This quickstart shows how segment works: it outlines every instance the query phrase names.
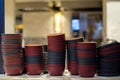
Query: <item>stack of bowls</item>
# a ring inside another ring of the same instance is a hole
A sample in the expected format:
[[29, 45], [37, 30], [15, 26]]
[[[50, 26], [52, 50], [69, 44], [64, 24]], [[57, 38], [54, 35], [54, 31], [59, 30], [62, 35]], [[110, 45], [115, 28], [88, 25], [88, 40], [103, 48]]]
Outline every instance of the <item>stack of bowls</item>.
[[[24, 58], [23, 56], [24, 60], [24, 65], [25, 67], [25, 47], [23, 45], [22, 48], [23, 54]], [[24, 67], [23, 73], [24, 75], [26, 73], [26, 69]]]
[[43, 69], [42, 56], [43, 56], [42, 53], [42, 45], [36, 44], [27, 44], [25, 47], [25, 58], [26, 70], [27, 74], [32, 75], [38, 75], [42, 73]]
[[76, 47], [78, 41], [79, 42], [83, 42], [83, 38], [74, 38], [70, 39], [66, 41], [67, 47], [67, 67], [71, 75], [77, 75], [78, 73], [78, 69], [77, 56], [77, 45]]
[[61, 33], [59, 34], [52, 34], [48, 35], [48, 71], [51, 76], [61, 76], [63, 74], [65, 66], [65, 35]]
[[47, 63], [48, 59], [46, 58], [48, 58], [48, 54], [47, 45], [43, 45], [43, 71], [44, 73], [48, 73], [47, 67]]
[[17, 75], [22, 74], [24, 67], [24, 63], [22, 49], [21, 45], [22, 41], [22, 35], [20, 34], [2, 34], [2, 45], [1, 43], [2, 51], [4, 65], [4, 69], [6, 74], [9, 75]]
[[98, 47], [97, 49], [98, 49], [99, 59], [100, 63], [99, 61], [98, 73], [98, 76], [111, 76], [109, 77], [115, 76], [119, 76], [120, 74], [120, 43], [116, 42], [112, 42], [114, 43], [110, 43], [103, 46]]
[[94, 77], [94, 76], [96, 73], [96, 43], [92, 42], [78, 42], [77, 45], [77, 50], [78, 64], [78, 72], [81, 77]]

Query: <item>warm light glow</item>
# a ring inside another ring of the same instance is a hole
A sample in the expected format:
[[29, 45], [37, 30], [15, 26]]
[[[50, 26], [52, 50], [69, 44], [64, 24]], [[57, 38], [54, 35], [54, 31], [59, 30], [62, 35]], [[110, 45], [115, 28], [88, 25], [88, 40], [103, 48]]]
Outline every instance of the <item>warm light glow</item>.
[[22, 24], [20, 24], [16, 26], [16, 29], [23, 29], [24, 27], [24, 25]]
[[55, 24], [55, 31], [56, 33], [60, 33], [61, 31], [61, 23], [62, 13], [60, 12], [56, 12], [54, 16]]

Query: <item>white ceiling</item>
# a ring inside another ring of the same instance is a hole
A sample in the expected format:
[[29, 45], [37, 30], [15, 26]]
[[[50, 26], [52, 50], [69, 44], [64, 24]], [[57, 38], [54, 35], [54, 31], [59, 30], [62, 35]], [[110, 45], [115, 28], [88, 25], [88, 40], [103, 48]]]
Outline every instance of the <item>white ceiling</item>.
[[[62, 5], [63, 8], [64, 6], [64, 8], [69, 10], [78, 9], [93, 8], [102, 8], [102, 0], [55, 0], [57, 1], [61, 1]], [[50, 0], [15, 0], [16, 2], [16, 9], [17, 15], [20, 14], [21, 14], [18, 10], [18, 9], [31, 8], [35, 8], [43, 10], [48, 10], [48, 2], [52, 1]]]
[[[14, 0], [17, 2], [15, 3], [19, 3], [30, 2], [47, 2], [52, 0]], [[55, 0], [58, 1], [68, 1], [66, 2], [70, 1], [68, 2], [73, 1], [103, 1], [101, 0]]]
[[17, 4], [18, 3], [22, 3], [31, 2], [48, 2], [50, 0], [15, 0]]
[[[102, 6], [102, 0], [61, 0], [62, 6], [62, 7], [70, 9], [79, 8], [101, 8]], [[52, 0], [16, 0], [17, 8], [43, 8], [48, 7], [48, 2]]]

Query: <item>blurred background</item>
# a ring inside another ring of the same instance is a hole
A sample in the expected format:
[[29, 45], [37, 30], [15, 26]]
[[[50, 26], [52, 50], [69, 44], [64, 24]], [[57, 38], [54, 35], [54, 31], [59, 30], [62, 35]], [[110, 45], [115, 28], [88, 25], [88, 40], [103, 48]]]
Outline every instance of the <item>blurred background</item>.
[[53, 33], [65, 33], [66, 37], [66, 39], [76, 37], [84, 37], [85, 41], [95, 41], [99, 43], [100, 44], [103, 39], [102, 32], [103, 25], [102, 12], [102, 0], [15, 0], [15, 28], [14, 26], [15, 33], [22, 33], [23, 35], [24, 44], [31, 43], [36, 43], [47, 44], [47, 35]]

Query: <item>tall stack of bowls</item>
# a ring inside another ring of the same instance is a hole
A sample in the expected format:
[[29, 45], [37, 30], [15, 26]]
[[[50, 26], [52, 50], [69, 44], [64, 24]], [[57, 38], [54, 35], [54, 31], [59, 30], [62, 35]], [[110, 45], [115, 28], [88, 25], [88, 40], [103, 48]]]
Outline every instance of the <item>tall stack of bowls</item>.
[[52, 34], [48, 35], [48, 66], [47, 64], [48, 68], [48, 71], [51, 76], [61, 76], [63, 74], [65, 66], [65, 35], [61, 33], [57, 33], [59, 34]]
[[7, 75], [17, 75], [22, 74], [24, 67], [24, 62], [23, 58], [22, 47], [21, 48], [22, 44], [21, 46], [22, 42], [22, 35], [20, 34], [2, 34], [2, 42], [1, 43], [2, 51], [4, 66], [4, 70]]

